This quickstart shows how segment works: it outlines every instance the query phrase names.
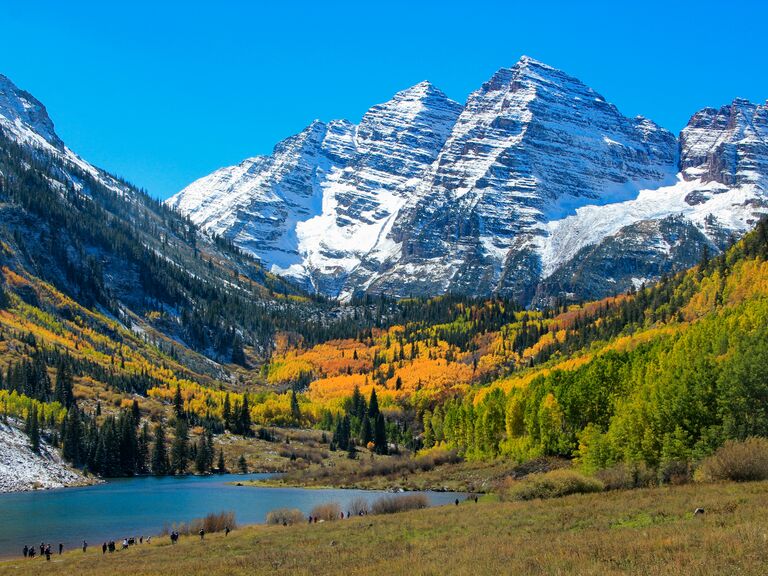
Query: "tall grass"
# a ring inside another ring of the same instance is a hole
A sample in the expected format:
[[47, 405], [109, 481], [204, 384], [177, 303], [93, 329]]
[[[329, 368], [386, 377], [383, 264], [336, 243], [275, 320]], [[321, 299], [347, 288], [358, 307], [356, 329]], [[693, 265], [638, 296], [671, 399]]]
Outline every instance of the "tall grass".
[[373, 514], [389, 514], [411, 510], [427, 508], [429, 504], [428, 497], [424, 494], [410, 494], [398, 496], [385, 496], [372, 503], [371, 510]]
[[206, 533], [223, 532], [227, 526], [231, 530], [236, 527], [236, 520], [235, 513], [231, 511], [224, 511], [222, 512], [209, 514], [203, 518], [194, 519], [186, 523], [175, 523], [169, 528], [167, 524], [162, 527], [161, 535], [166, 535], [173, 531], [175, 531], [182, 535], [195, 535], [199, 533], [201, 529]]

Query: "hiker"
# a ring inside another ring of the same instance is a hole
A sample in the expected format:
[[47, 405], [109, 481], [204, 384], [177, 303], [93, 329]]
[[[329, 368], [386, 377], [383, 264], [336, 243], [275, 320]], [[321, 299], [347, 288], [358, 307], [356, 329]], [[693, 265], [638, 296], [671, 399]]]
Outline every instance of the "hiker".
[[84, 539], [83, 541], [82, 546], [82, 552], [85, 553], [87, 549], [88, 544], [87, 543]]
[[30, 558], [34, 558], [35, 556], [35, 547], [33, 546], [29, 548], [28, 557]]
[[26, 544], [23, 549], [23, 554], [24, 558], [27, 558], [29, 553], [29, 548]]
[[144, 535], [140, 536], [139, 540], [139, 544], [143, 544], [143, 536]]
[[41, 542], [40, 545], [40, 556], [43, 556], [45, 551], [45, 546], [43, 542]]
[[122, 550], [124, 550], [128, 548], [129, 546], [129, 542], [127, 538], [124, 538], [123, 542], [122, 543]]
[[457, 497], [455, 500], [455, 505], [458, 506], [459, 504], [459, 500]]
[[50, 561], [51, 553], [50, 545], [48, 545], [47, 547], [46, 545], [45, 552], [46, 560], [49, 561]]
[[476, 494], [474, 497], [474, 502], [477, 503], [478, 503], [478, 497]]
[[308, 520], [309, 524], [312, 524], [313, 520], [313, 517], [310, 515], [309, 514]]
[[59, 543], [59, 554], [60, 556], [63, 552], [63, 547], [64, 547], [63, 543]]
[[230, 533], [230, 529], [229, 526], [225, 526], [225, 538]]
[[106, 541], [105, 541], [102, 546], [102, 553], [103, 555], [106, 554], [107, 549], [107, 545]]
[[201, 541], [204, 539], [205, 532], [204, 529], [201, 528], [199, 532], [200, 537]]

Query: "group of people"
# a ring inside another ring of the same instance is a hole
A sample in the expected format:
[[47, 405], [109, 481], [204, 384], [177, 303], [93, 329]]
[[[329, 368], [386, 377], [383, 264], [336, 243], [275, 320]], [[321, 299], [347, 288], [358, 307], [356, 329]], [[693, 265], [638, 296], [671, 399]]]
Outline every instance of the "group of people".
[[[130, 546], [137, 544], [143, 544], [145, 540], [143, 536], [138, 537], [124, 538], [121, 544], [121, 550], [125, 550]], [[111, 553], [117, 551], [117, 546], [115, 540], [111, 540], [102, 544], [102, 553], [104, 556], [107, 552]], [[147, 544], [151, 542], [151, 536], [146, 539]], [[84, 542], [83, 552], [86, 551], [87, 544]]]
[[[52, 554], [51, 545], [41, 542], [39, 546], [39, 557], [45, 557], [49, 562]], [[35, 546], [29, 546], [25, 545], [23, 549], [23, 556], [26, 558], [33, 558], [37, 556], [37, 551]], [[58, 553], [60, 556], [63, 552], [64, 547], [63, 543], [59, 543], [58, 548]], [[84, 541], [84, 548], [86, 545]]]

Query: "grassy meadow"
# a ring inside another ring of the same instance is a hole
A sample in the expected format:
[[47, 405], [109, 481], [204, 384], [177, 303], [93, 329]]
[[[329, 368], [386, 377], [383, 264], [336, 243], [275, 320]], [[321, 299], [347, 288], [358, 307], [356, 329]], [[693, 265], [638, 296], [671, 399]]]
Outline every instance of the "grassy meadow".
[[[0, 575], [46, 574], [132, 576], [148, 574], [168, 575], [339, 574], [391, 575], [486, 574], [578, 574], [591, 575], [640, 574], [646, 575], [765, 574], [768, 561], [768, 518], [764, 512], [768, 496], [768, 482], [701, 484], [571, 496], [559, 499], [501, 503], [490, 496], [452, 506], [387, 515], [366, 516], [341, 521], [291, 526], [252, 526], [237, 529], [228, 536], [210, 533], [202, 543], [197, 537], [183, 537], [175, 547], [164, 538], [103, 557], [95, 546], [86, 553], [72, 551], [50, 561], [22, 558], [0, 562]], [[692, 514], [697, 507], [705, 508], [702, 516]]]

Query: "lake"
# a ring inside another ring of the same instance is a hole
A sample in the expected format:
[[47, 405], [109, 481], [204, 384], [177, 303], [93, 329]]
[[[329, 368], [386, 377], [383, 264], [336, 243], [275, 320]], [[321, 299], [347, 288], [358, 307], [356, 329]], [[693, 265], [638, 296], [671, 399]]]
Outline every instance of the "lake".
[[[229, 483], [266, 478], [267, 474], [166, 477], [146, 477], [114, 480], [95, 486], [18, 493], [0, 494], [0, 557], [19, 555], [24, 545], [38, 545], [42, 542], [50, 543], [55, 550], [60, 542], [68, 549], [79, 548], [84, 538], [90, 546], [100, 546], [103, 541], [112, 539], [118, 542], [126, 537], [156, 535], [167, 525], [199, 518], [213, 512], [234, 511], [238, 525], [264, 523], [268, 512], [281, 507], [299, 508], [306, 516], [315, 505], [335, 501], [345, 510], [350, 501], [359, 496], [371, 501], [390, 493], [378, 491], [330, 489], [310, 489], [237, 486]], [[432, 506], [446, 504], [461, 496], [454, 493], [426, 492]]]

